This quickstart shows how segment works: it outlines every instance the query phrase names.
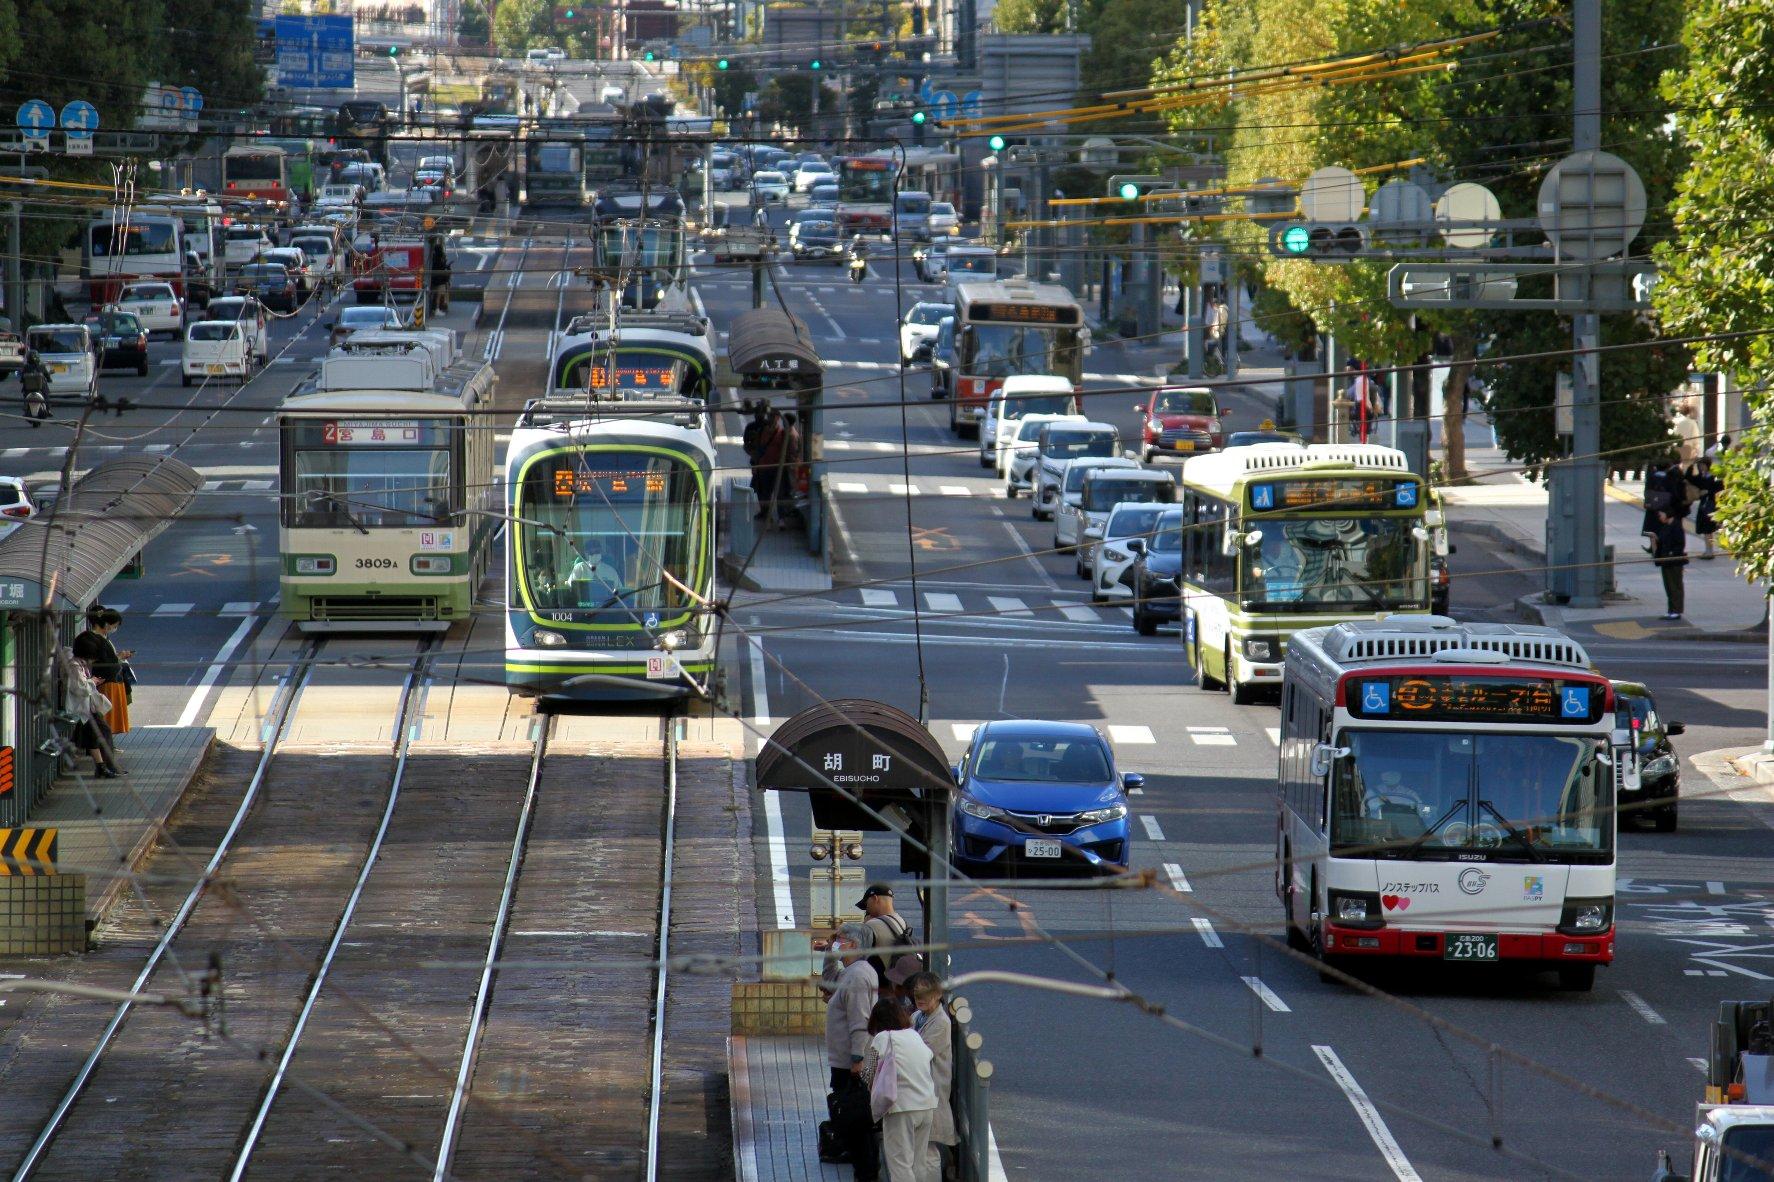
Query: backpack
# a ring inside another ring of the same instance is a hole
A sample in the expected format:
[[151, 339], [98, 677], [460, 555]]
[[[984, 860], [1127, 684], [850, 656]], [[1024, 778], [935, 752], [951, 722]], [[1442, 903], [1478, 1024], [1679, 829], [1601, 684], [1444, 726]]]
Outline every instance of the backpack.
[[893, 932], [893, 939], [885, 952], [870, 956], [868, 960], [883, 980], [900, 986], [913, 974], [923, 970], [925, 966], [923, 957], [916, 953], [903, 953], [893, 956], [891, 949], [911, 946], [916, 942], [912, 939], [909, 924], [896, 913], [879, 917]]

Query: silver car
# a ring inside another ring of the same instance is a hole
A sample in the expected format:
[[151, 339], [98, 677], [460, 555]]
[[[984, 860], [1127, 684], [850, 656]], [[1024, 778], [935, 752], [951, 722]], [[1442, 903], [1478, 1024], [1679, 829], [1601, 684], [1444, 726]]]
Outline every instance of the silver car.
[[1109, 470], [1093, 472], [1084, 477], [1078, 510], [1082, 536], [1076, 547], [1076, 572], [1080, 578], [1089, 578], [1095, 550], [1104, 534], [1108, 519], [1119, 505], [1133, 503], [1173, 504], [1177, 496], [1177, 485], [1173, 472], [1141, 468], [1136, 470]]
[[1110, 457], [1120, 453], [1120, 436], [1117, 428], [1110, 423], [1088, 421], [1045, 425], [1038, 436], [1036, 461], [1031, 486], [1032, 516], [1037, 520], [1051, 520], [1059, 502], [1063, 466], [1070, 460], [1089, 457]]
[[1082, 423], [1086, 421], [1082, 415], [1069, 415], [1038, 413], [1024, 416], [1018, 423], [1016, 432], [1005, 448], [1006, 496], [1014, 500], [1020, 493], [1030, 489], [1038, 457], [1037, 452], [1041, 431], [1051, 422], [1069, 421]]
[[1095, 547], [1089, 571], [1092, 602], [1112, 600], [1133, 598], [1132, 571], [1139, 555], [1129, 542], [1137, 541], [1148, 544], [1165, 513], [1176, 513], [1170, 504], [1124, 503], [1116, 506], [1109, 515], [1099, 544]]

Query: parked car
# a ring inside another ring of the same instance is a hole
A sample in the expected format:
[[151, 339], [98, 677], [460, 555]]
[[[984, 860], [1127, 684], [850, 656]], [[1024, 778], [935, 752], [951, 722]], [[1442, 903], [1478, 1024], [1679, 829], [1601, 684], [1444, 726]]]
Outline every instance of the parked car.
[[252, 369], [251, 341], [245, 325], [233, 320], [201, 320], [188, 325], [181, 352], [181, 379], [184, 386], [212, 377], [233, 376], [243, 383], [250, 377]]
[[909, 308], [899, 329], [900, 356], [904, 362], [909, 363], [929, 354], [944, 319], [952, 318], [954, 311], [950, 305], [931, 301], [922, 301]]
[[1653, 696], [1644, 683], [1612, 681], [1616, 699], [1615, 770], [1617, 806], [1622, 824], [1632, 819], [1649, 820], [1656, 832], [1673, 832], [1677, 827], [1680, 786], [1680, 763], [1668, 739], [1685, 734], [1685, 724], [1662, 719]]
[[37, 514], [36, 506], [23, 478], [14, 476], [0, 476], [0, 538], [5, 536], [18, 528], [20, 523], [34, 518]]
[[406, 321], [399, 309], [382, 305], [353, 305], [341, 309], [338, 318], [329, 325], [329, 346], [337, 346], [345, 342], [353, 334], [359, 331], [406, 327]]
[[241, 323], [249, 352], [259, 364], [269, 362], [269, 317], [263, 305], [251, 297], [232, 295], [212, 300], [205, 314], [206, 319], [213, 321], [233, 321]]
[[66, 323], [46, 323], [33, 326], [26, 333], [26, 350], [35, 351], [48, 370], [47, 395], [50, 399], [69, 398], [80, 401], [91, 401], [96, 397], [99, 369], [95, 342], [90, 331], [84, 324]]
[[1180, 584], [1183, 555], [1183, 519], [1180, 511], [1170, 509], [1160, 516], [1150, 538], [1143, 541], [1134, 537], [1120, 546], [1135, 555], [1130, 582], [1133, 590], [1132, 625], [1138, 635], [1154, 635], [1161, 624], [1178, 623], [1182, 615]]
[[770, 170], [753, 173], [751, 184], [752, 192], [758, 201], [765, 203], [782, 203], [787, 201], [789, 190], [788, 180], [782, 172]]
[[1053, 516], [1054, 526], [1053, 550], [1063, 552], [1072, 552], [1082, 543], [1084, 531], [1082, 505], [1083, 488], [1088, 475], [1106, 469], [1118, 469], [1131, 472], [1139, 470], [1139, 465], [1131, 459], [1117, 456], [1089, 457], [1068, 461], [1062, 466]]
[[1130, 855], [1128, 791], [1143, 787], [1144, 777], [1135, 773], [1118, 774], [1110, 746], [1094, 728], [1084, 724], [1027, 720], [992, 720], [979, 726], [954, 774], [958, 785], [953, 814], [953, 856], [960, 868], [989, 877], [1020, 869], [1037, 872], [1079, 868], [1112, 871], [1127, 865]]
[[959, 233], [960, 225], [958, 214], [953, 204], [946, 202], [937, 202], [933, 201], [930, 205], [927, 221], [927, 229], [930, 237], [934, 240], [946, 235], [954, 235]]
[[1148, 463], [1158, 454], [1200, 454], [1218, 449], [1224, 445], [1223, 409], [1217, 402], [1213, 391], [1205, 387], [1164, 387], [1153, 391], [1145, 403], [1135, 405], [1134, 410], [1142, 416], [1142, 456]]
[[99, 348], [99, 363], [101, 368], [132, 368], [140, 377], [148, 374], [148, 334], [137, 315], [112, 308], [107, 308], [86, 317], [85, 322]]
[[183, 330], [184, 302], [168, 282], [139, 282], [126, 285], [121, 291], [116, 302], [116, 310], [133, 315], [139, 322], [141, 328], [149, 332], [164, 331], [175, 334]]

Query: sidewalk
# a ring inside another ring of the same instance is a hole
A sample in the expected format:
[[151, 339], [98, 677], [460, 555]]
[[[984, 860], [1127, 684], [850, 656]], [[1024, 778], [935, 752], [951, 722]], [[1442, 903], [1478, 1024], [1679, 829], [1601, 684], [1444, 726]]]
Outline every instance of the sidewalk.
[[[1563, 630], [1588, 630], [1613, 639], [1636, 640], [1660, 635], [1688, 639], [1740, 639], [1760, 635], [1768, 615], [1766, 590], [1741, 578], [1731, 557], [1721, 551], [1713, 561], [1699, 559], [1700, 543], [1691, 537], [1685, 577], [1686, 612], [1684, 621], [1663, 621], [1665, 601], [1659, 570], [1644, 550], [1641, 528], [1644, 509], [1636, 491], [1608, 484], [1604, 506], [1605, 545], [1613, 547], [1616, 590], [1600, 608], [1576, 608], [1544, 603], [1538, 594], [1517, 599], [1516, 607], [1530, 620]], [[1474, 482], [1442, 490], [1450, 524], [1458, 531], [1482, 536], [1525, 560], [1524, 569], [1544, 568], [1548, 494], [1545, 486], [1524, 479], [1494, 445], [1468, 446], [1467, 463]], [[1490, 434], [1477, 415], [1469, 419], [1468, 440], [1476, 443]], [[1452, 573], [1459, 578], [1457, 560]]]

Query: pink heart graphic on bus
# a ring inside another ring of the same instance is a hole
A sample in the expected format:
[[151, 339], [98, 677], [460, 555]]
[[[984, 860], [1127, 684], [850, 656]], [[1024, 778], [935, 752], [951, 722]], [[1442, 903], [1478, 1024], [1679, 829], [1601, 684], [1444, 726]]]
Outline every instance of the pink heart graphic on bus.
[[1381, 900], [1385, 909], [1390, 910], [1394, 909], [1403, 910], [1408, 908], [1410, 901], [1407, 897], [1391, 894], [1381, 895]]

